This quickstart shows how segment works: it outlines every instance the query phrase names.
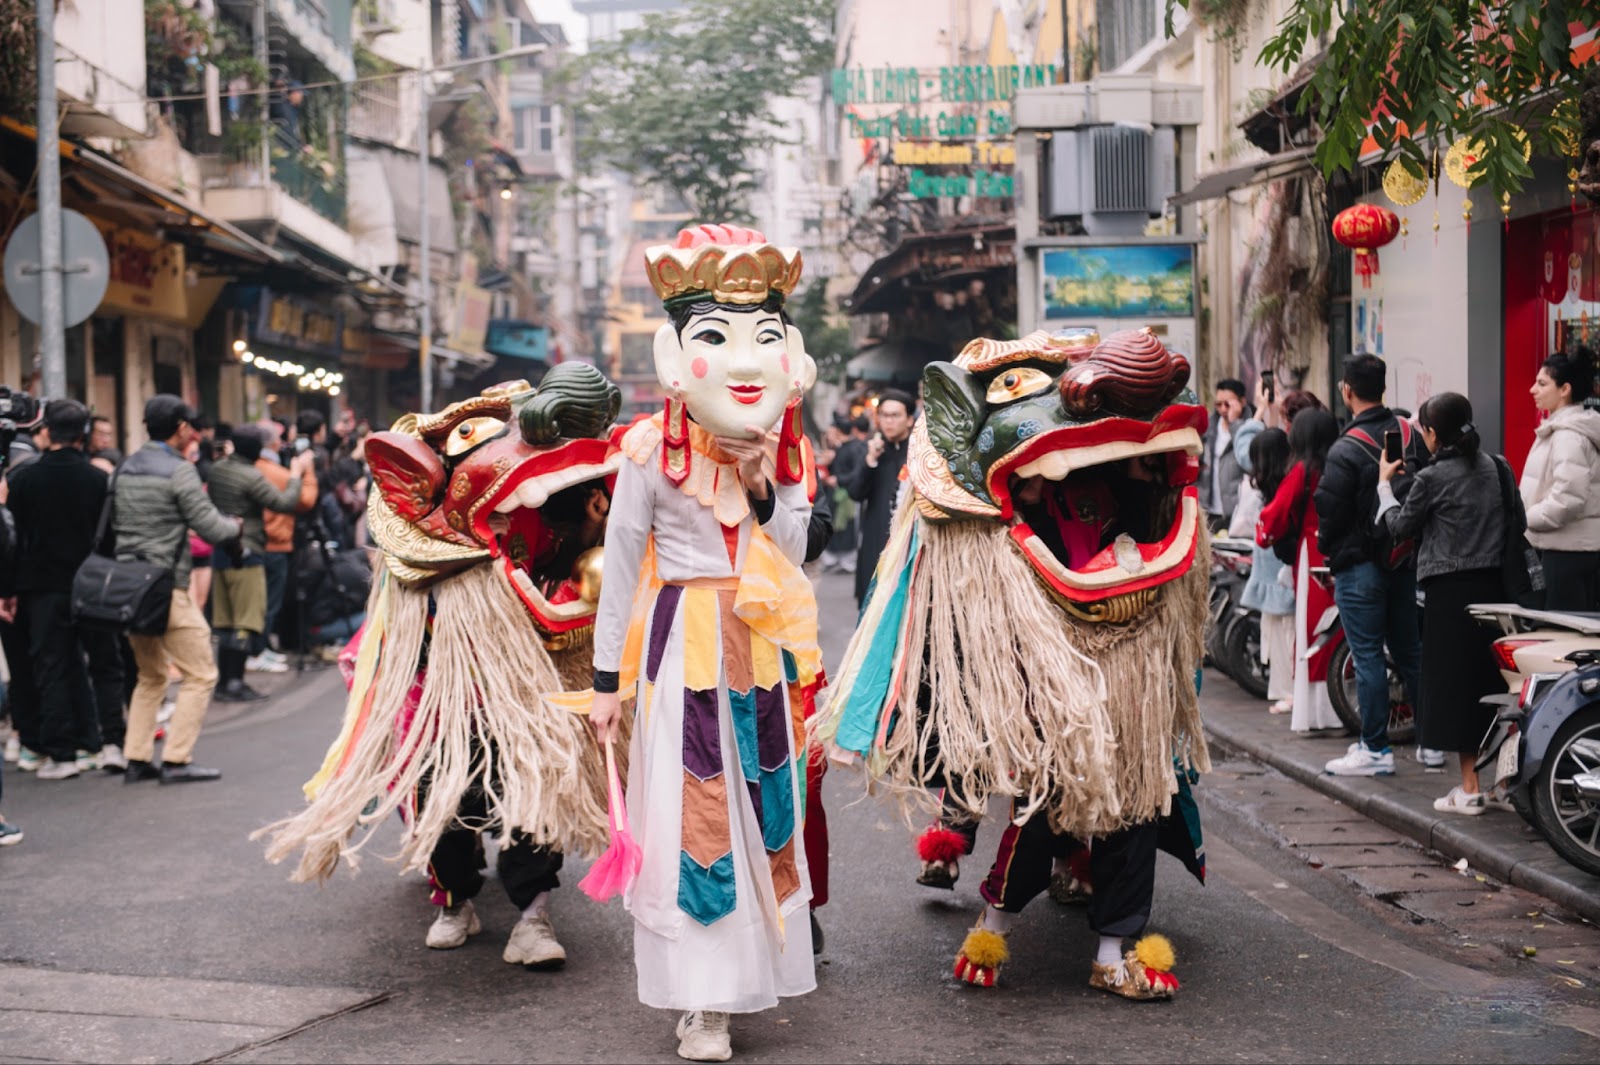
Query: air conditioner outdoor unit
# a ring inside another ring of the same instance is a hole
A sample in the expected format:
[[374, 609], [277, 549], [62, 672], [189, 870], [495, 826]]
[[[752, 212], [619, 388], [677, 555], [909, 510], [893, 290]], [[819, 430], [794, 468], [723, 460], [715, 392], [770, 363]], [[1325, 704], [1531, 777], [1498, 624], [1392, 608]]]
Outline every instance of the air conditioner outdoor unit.
[[1151, 130], [1130, 126], [1100, 125], [1054, 131], [1049, 144], [1045, 213], [1051, 219], [1077, 217], [1090, 235], [1140, 236], [1150, 218], [1164, 213], [1167, 199], [1176, 192], [1176, 131], [1170, 127], [1157, 127]]

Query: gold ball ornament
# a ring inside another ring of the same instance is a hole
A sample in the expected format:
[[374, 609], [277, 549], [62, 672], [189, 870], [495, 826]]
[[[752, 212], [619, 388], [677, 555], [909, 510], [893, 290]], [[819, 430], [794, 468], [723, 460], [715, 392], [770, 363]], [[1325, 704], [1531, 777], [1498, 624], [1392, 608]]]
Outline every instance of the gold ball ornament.
[[1502, 200], [1500, 208], [1502, 214], [1504, 218], [1509, 219], [1512, 210], [1510, 192], [1502, 193]]
[[1436, 208], [1433, 213], [1432, 228], [1436, 234], [1440, 229], [1440, 223], [1439, 212]]
[[[1447, 151], [1444, 164], [1445, 174], [1452, 182], [1465, 189], [1470, 188], [1483, 180], [1483, 175], [1469, 175], [1468, 170], [1482, 158], [1486, 148], [1481, 140], [1462, 137], [1455, 141]], [[1526, 132], [1515, 128], [1513, 133], [1526, 163], [1531, 157], [1531, 142]]]
[[604, 548], [598, 546], [589, 549], [580, 554], [573, 564], [572, 578], [577, 584], [580, 597], [585, 603], [596, 604], [600, 597], [602, 584]]
[[1467, 199], [1463, 201], [1462, 210], [1462, 217], [1464, 221], [1470, 224], [1472, 216], [1473, 206], [1471, 199]]

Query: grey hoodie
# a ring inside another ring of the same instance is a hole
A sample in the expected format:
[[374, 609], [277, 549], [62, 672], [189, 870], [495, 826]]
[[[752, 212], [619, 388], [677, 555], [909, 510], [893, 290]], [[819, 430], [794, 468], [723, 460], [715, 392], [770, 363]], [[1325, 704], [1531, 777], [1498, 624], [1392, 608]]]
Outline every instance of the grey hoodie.
[[1527, 538], [1531, 546], [1541, 550], [1573, 551], [1577, 552], [1600, 551], [1600, 414], [1575, 404], [1562, 407], [1539, 426], [1519, 486], [1527, 512]]

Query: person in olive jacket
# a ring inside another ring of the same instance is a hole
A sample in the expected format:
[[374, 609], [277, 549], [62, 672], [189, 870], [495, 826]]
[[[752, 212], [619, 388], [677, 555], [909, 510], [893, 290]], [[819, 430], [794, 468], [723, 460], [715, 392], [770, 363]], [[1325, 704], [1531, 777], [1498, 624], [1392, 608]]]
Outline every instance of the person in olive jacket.
[[[129, 710], [125, 751], [128, 762], [126, 783], [158, 778], [164, 784], [219, 779], [221, 771], [192, 765], [192, 755], [218, 676], [211, 644], [211, 628], [188, 593], [192, 565], [188, 535], [190, 528], [209, 544], [220, 545], [239, 539], [243, 521], [220, 513], [206, 493], [196, 468], [181, 456], [197, 435], [192, 425], [197, 415], [179, 396], [160, 393], [145, 404], [144, 421], [150, 440], [123, 463], [115, 477], [113, 511], [117, 556], [170, 567], [175, 579], [167, 630], [159, 636], [129, 634], [138, 669], [138, 679]], [[169, 662], [180, 671], [181, 681], [159, 768], [153, 764], [157, 714], [167, 691]]]

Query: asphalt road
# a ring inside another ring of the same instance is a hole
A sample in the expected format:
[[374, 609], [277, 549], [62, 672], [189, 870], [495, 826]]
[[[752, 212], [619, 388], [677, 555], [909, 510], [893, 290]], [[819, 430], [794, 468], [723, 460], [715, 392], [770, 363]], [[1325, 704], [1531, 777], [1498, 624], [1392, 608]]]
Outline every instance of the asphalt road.
[[[673, 1017], [640, 1006], [634, 993], [629, 920], [617, 901], [601, 907], [569, 887], [558, 893], [552, 913], [571, 960], [563, 972], [537, 975], [502, 963], [498, 955], [516, 914], [492, 881], [478, 901], [486, 931], [457, 952], [427, 951], [422, 941], [433, 912], [420, 876], [399, 877], [376, 856], [321, 888], [289, 884], [286, 868], [266, 865], [249, 831], [291, 810], [339, 722], [342, 688], [331, 670], [288, 683], [272, 702], [208, 727], [196, 755], [226, 772], [221, 784], [168, 788], [98, 778], [47, 784], [8, 772], [5, 813], [28, 830], [25, 842], [0, 854], [0, 1060], [483, 1061], [674, 1061]], [[1183, 990], [1172, 1004], [1130, 1004], [1085, 986], [1094, 939], [1081, 914], [1041, 898], [1012, 935], [1013, 959], [995, 991], [958, 986], [949, 973], [954, 951], [981, 908], [975, 889], [999, 830], [988, 825], [954, 895], [916, 887], [911, 833], [891, 804], [864, 796], [860, 779], [835, 771], [826, 784], [832, 829], [833, 901], [819, 914], [828, 936], [815, 993], [755, 1017], [735, 1018], [734, 1051], [744, 1061], [1600, 1061], [1600, 1004], [1592, 990], [1498, 954], [1467, 954], [1449, 931], [1386, 908], [1314, 871], [1216, 797], [1205, 798], [1211, 877], [1201, 888], [1170, 858], [1162, 858], [1154, 927], [1175, 941]], [[823, 619], [853, 618], [848, 577], [830, 575], [821, 582]], [[824, 624], [825, 648], [836, 661], [848, 625]], [[22, 995], [24, 977], [47, 977], [61, 990]], [[115, 1021], [146, 1016], [155, 1001], [171, 1028]], [[278, 993], [293, 1004], [273, 1013], [262, 1004]], [[97, 973], [141, 978], [115, 983]]]

